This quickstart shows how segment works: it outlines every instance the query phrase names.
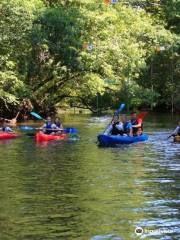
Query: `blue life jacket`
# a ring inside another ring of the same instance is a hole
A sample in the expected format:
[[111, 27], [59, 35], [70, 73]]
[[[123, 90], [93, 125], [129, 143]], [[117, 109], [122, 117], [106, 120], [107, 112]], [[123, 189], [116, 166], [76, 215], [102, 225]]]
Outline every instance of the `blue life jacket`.
[[2, 131], [5, 132], [13, 132], [13, 130], [11, 128], [7, 127], [2, 127]]
[[123, 124], [124, 132], [126, 134], [128, 134], [129, 133], [131, 128], [132, 128], [132, 124], [128, 121]]
[[46, 124], [46, 128], [45, 133], [47, 134], [51, 134], [52, 132], [52, 123], [48, 123], [48, 121]]
[[48, 123], [47, 121], [46, 125], [46, 129], [52, 129], [52, 123]]
[[61, 122], [57, 122], [57, 123], [54, 124], [59, 128], [61, 128]]
[[136, 119], [131, 119], [131, 124], [133, 125], [137, 125], [138, 124], [138, 120]]

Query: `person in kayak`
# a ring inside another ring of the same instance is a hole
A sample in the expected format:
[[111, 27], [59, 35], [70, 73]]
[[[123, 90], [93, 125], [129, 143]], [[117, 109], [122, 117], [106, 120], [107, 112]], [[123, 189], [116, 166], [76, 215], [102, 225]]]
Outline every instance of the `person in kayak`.
[[132, 112], [131, 115], [131, 121], [133, 132], [133, 136], [138, 136], [142, 135], [143, 131], [143, 122], [141, 118], [137, 118], [137, 116], [136, 112]]
[[5, 132], [13, 132], [13, 130], [8, 126], [6, 121], [5, 120], [1, 120], [0, 127], [0, 131]]
[[123, 129], [123, 123], [119, 120], [119, 116], [118, 115], [114, 115], [114, 116], [111, 123], [107, 129], [104, 134], [107, 135], [123, 135], [124, 130]]
[[130, 121], [128, 121], [127, 117], [124, 113], [121, 118], [121, 120], [123, 124], [123, 135], [133, 136], [133, 130], [132, 125]]
[[60, 120], [60, 118], [56, 117], [54, 122], [55, 126], [56, 124], [57, 130], [60, 129], [58, 130], [60, 131], [57, 131], [57, 134], [62, 134], [63, 132], [63, 126]]
[[54, 124], [51, 118], [52, 117], [47, 117], [46, 122], [42, 127], [43, 129], [43, 133], [48, 134], [54, 134], [57, 132], [54, 130], [58, 129], [58, 128], [55, 123]]
[[63, 126], [60, 120], [60, 118], [56, 117], [54, 122], [57, 128], [62, 129], [63, 129]]
[[177, 126], [173, 132], [169, 137], [174, 136], [172, 137], [179, 136], [180, 136], [180, 121], [179, 121]]
[[1, 122], [3, 119], [7, 124], [8, 126], [12, 127], [16, 127], [17, 123], [17, 119], [20, 113], [21, 112], [18, 112], [15, 118], [12, 119], [0, 118]]

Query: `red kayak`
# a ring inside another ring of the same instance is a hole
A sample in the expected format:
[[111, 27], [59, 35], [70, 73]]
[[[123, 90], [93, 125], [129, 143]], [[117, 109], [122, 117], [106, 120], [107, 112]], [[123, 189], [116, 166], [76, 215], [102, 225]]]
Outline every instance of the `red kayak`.
[[0, 140], [13, 139], [19, 137], [20, 135], [16, 133], [2, 132], [0, 132]]
[[35, 136], [36, 141], [39, 142], [47, 141], [58, 140], [67, 140], [68, 138], [68, 134], [53, 135], [45, 134], [41, 132], [37, 132]]

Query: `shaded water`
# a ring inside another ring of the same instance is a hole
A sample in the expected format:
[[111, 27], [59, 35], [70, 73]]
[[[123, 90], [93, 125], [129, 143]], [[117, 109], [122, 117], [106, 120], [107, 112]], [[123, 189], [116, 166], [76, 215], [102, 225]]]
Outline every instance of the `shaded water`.
[[[135, 144], [118, 148], [99, 148], [96, 144], [97, 133], [102, 131], [104, 127], [108, 122], [109, 118], [105, 117], [74, 116], [70, 117], [66, 116], [64, 120], [67, 126], [78, 127], [81, 141], [52, 142], [47, 145], [37, 145], [33, 138], [25, 136], [21, 138], [7, 142], [0, 141], [0, 240], [19, 240], [23, 239], [32, 240], [79, 239], [86, 240], [122, 239], [126, 240], [137, 239], [180, 239], [180, 227], [179, 212], [180, 200], [179, 196], [180, 180], [179, 174], [180, 168], [180, 144], [174, 144], [171, 140], [167, 140], [168, 132], [176, 125], [165, 116], [147, 118], [145, 125], [145, 130], [151, 134], [148, 142]], [[137, 226], [143, 228], [144, 234], [139, 237], [134, 232]]]

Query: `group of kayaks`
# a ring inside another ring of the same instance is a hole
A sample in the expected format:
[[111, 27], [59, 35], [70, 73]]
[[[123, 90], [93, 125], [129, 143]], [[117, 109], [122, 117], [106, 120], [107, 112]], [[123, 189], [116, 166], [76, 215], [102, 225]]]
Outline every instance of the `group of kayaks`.
[[[44, 142], [59, 140], [67, 140], [71, 138], [76, 136], [77, 138], [77, 129], [75, 128], [65, 128], [63, 133], [61, 134], [56, 134], [52, 135], [50, 134], [46, 134], [41, 131], [34, 132], [35, 130], [36, 129], [30, 126], [21, 126], [18, 128], [22, 131], [25, 131], [26, 133], [30, 132], [35, 136], [35, 140], [38, 142]], [[0, 140], [5, 140], [14, 139], [20, 137], [21, 135], [20, 133], [8, 132], [0, 132]]]
[[[44, 142], [61, 140], [66, 140], [74, 138], [78, 139], [78, 135], [77, 134], [78, 132], [76, 128], [66, 128], [59, 134], [46, 134], [42, 131], [38, 130], [35, 128], [31, 126], [19, 126], [20, 131], [28, 133], [27, 135], [31, 136], [35, 136], [35, 140], [38, 142]], [[130, 144], [139, 142], [143, 142], [148, 140], [148, 135], [143, 133], [143, 134], [136, 136], [132, 136], [124, 135], [126, 136], [116, 135], [108, 135], [104, 133], [97, 136], [100, 145], [105, 146], [121, 144]], [[0, 140], [5, 140], [17, 138], [21, 136], [21, 134], [20, 133], [10, 132], [0, 132]], [[118, 114], [124, 109], [125, 105], [126, 104], [122, 103], [119, 108], [116, 112], [116, 114]], [[36, 113], [35, 112], [31, 112], [32, 115], [41, 120], [44, 119]], [[180, 136], [176, 136], [175, 138], [174, 136], [174, 142], [180, 142]], [[142, 118], [147, 115], [147, 112], [145, 112], [140, 114]]]
[[[125, 136], [109, 135], [100, 134], [99, 136], [98, 134], [98, 140], [99, 144], [104, 146], [122, 144], [130, 144], [139, 142], [143, 142], [148, 140], [148, 136], [147, 134], [143, 134], [139, 136], [132, 136], [134, 137], [129, 136]], [[44, 142], [62, 140], [68, 140], [70, 137], [69, 133], [65, 132], [59, 135], [52, 135], [46, 134], [40, 131], [35, 133], [35, 140], [38, 142]], [[0, 140], [5, 140], [18, 138], [22, 135], [18, 133], [9, 133], [4, 132], [0, 133]], [[174, 139], [175, 142], [180, 142], [180, 136], [176, 136]]]
[[[100, 145], [107, 146], [111, 145], [124, 144], [130, 144], [139, 142], [143, 142], [148, 140], [148, 136], [147, 134], [143, 134], [139, 136], [129, 136], [109, 135], [101, 134], [97, 137]], [[62, 140], [67, 140], [69, 139], [71, 134], [73, 133], [74, 135], [77, 134], [77, 129], [73, 128], [69, 128], [65, 129], [64, 133], [57, 135], [46, 134], [41, 131], [36, 132], [35, 135], [35, 140], [38, 142], [44, 142]], [[4, 140], [13, 139], [20, 137], [21, 135], [20, 133], [16, 133], [0, 132], [0, 140]], [[174, 142], [180, 142], [180, 136], [176, 136], [175, 138], [174, 136]], [[20, 128], [21, 130], [26, 128], [26, 130], [34, 130], [32, 129], [24, 126]]]
[[[98, 136], [98, 140], [100, 144], [106, 146], [106, 145], [119, 144], [129, 144], [148, 140], [148, 135], [144, 134], [140, 136], [133, 137], [127, 136], [109, 136], [101, 134], [99, 135]], [[68, 140], [69, 138], [69, 132], [65, 132], [61, 134], [57, 135], [46, 134], [41, 131], [39, 131], [35, 133], [35, 139], [37, 142], [61, 140]], [[0, 140], [4, 140], [17, 138], [21, 136], [19, 133], [11, 133], [4, 132], [0, 133]]]

